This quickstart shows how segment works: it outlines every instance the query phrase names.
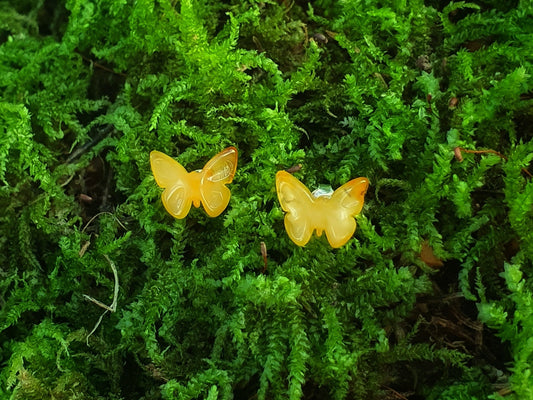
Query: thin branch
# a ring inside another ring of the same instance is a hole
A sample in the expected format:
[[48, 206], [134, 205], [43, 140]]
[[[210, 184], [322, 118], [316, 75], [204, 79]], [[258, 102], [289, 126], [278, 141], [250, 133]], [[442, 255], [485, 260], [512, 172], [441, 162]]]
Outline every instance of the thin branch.
[[82, 230], [81, 233], [85, 232], [85, 231], [88, 227], [95, 219], [104, 214], [107, 214], [112, 215], [117, 222], [123, 229], [127, 231], [127, 229], [120, 221], [115, 215], [110, 212], [104, 211], [105, 212], [101, 212], [95, 215], [90, 219]]
[[[487, 153], [496, 155], [501, 158], [507, 161], [508, 159], [505, 155], [501, 154], [501, 153], [491, 149], [483, 150], [471, 150], [459, 147], [456, 147], [454, 150], [455, 155], [458, 161], [461, 162], [463, 161], [461, 153], [462, 152], [474, 154], [487, 154]], [[531, 178], [533, 178], [533, 175], [525, 168], [521, 168], [521, 171], [527, 175]]]
[[127, 74], [121, 72], [117, 72], [112, 69], [101, 64], [82, 54], [78, 52], [78, 53], [82, 58], [83, 60], [88, 62], [96, 68], [102, 69], [104, 71], [117, 75], [124, 77], [127, 77]]
[[104, 254], [104, 256], [110, 265], [113, 272], [114, 278], [114, 289], [113, 300], [110, 306], [107, 305], [97, 300], [90, 296], [83, 294], [84, 298], [92, 302], [105, 310], [101, 315], [98, 320], [91, 332], [88, 334], [86, 339], [87, 345], [89, 345], [88, 341], [90, 336], [94, 333], [99, 326], [104, 316], [108, 312], [116, 312], [118, 298], [119, 286], [118, 272], [116, 267], [112, 260], [108, 256]]

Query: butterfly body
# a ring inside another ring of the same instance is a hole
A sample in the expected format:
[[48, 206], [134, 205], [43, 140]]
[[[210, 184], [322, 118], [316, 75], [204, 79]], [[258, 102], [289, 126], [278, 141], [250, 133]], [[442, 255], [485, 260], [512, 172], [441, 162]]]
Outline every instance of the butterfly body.
[[237, 160], [237, 149], [233, 147], [228, 147], [216, 155], [200, 170], [187, 172], [184, 167], [172, 158], [161, 152], [153, 150], [150, 154], [150, 161], [153, 174], [157, 184], [164, 189], [161, 198], [165, 209], [174, 217], [180, 219], [186, 217], [192, 205], [199, 208], [202, 204], [208, 216], [213, 217], [220, 215], [228, 205], [231, 193], [226, 184], [231, 183], [236, 172]]
[[297, 179], [285, 171], [279, 171], [276, 175], [276, 186], [279, 200], [282, 208], [286, 213], [284, 221], [287, 233], [293, 242], [300, 246], [306, 245], [314, 232], [320, 237], [324, 231], [329, 243], [334, 248], [340, 247], [346, 243], [354, 233], [356, 226], [354, 216], [360, 213], [364, 203], [364, 196], [369, 184], [367, 178], [358, 178], [350, 181], [334, 191], [331, 196], [314, 197], [310, 191]]
[[[202, 177], [201, 170], [189, 172], [186, 176], [183, 177], [183, 188], [176, 188], [173, 190], [184, 190], [184, 197], [189, 197], [191, 202], [194, 207], [199, 208], [202, 200], [201, 195]], [[173, 192], [172, 187], [169, 191], [169, 196], [173, 196], [170, 194]]]

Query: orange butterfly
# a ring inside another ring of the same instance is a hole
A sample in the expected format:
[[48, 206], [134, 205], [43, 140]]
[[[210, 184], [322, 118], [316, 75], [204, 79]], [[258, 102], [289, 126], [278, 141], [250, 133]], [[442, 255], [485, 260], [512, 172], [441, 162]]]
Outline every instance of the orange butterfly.
[[174, 218], [183, 219], [188, 213], [192, 204], [199, 208], [201, 202], [207, 214], [211, 217], [216, 217], [224, 211], [230, 200], [231, 192], [225, 185], [231, 183], [236, 172], [238, 153], [236, 147], [228, 147], [209, 160], [202, 170], [187, 172], [185, 168], [172, 158], [165, 154], [155, 150], [150, 153], [150, 161], [153, 174], [157, 184], [165, 189], [161, 196], [164, 207]]
[[314, 195], [296, 178], [286, 171], [278, 171], [276, 175], [276, 185], [278, 197], [282, 208], [286, 213], [284, 221], [287, 233], [293, 242], [300, 246], [305, 246], [310, 239], [315, 228], [319, 237], [325, 230], [328, 241], [333, 248], [341, 247], [350, 239], [356, 228], [355, 216], [361, 212], [364, 202], [364, 196], [367, 190], [369, 183], [368, 179], [361, 177], [350, 181], [340, 187], [330, 195]]

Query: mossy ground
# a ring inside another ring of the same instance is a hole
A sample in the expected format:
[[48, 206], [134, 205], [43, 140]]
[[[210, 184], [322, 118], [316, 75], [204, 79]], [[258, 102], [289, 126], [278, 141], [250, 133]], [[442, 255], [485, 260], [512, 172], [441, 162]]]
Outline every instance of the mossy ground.
[[[533, 295], [533, 167], [533, 5], [530, 0], [454, 2], [435, 0], [333, 1], [91, 0], [11, 0], [0, 2], [0, 397], [7, 399], [438, 399], [533, 398]], [[325, 183], [335, 188], [351, 179], [365, 175], [371, 183], [354, 237], [343, 248], [332, 250], [323, 236], [300, 248], [287, 237], [275, 189], [275, 171], [295, 167], [297, 177], [311, 189]], [[184, 220], [175, 220], [165, 212], [149, 164], [149, 153], [156, 148], [174, 157], [189, 170], [200, 168], [215, 154], [231, 144], [240, 150], [229, 208], [216, 219], [194, 208]]]

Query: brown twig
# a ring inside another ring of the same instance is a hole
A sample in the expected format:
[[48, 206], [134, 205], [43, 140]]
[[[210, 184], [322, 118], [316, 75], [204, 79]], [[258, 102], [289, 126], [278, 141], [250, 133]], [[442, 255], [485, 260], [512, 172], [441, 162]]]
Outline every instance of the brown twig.
[[[456, 159], [460, 162], [464, 161], [463, 160], [461, 152], [462, 154], [462, 152], [474, 154], [494, 154], [503, 159], [507, 161], [508, 159], [506, 156], [496, 151], [491, 149], [483, 150], [473, 150], [465, 149], [460, 147], [456, 147], [454, 148], [454, 152]], [[533, 175], [525, 168], [521, 168], [521, 171], [531, 178], [533, 178]]]
[[110, 73], [124, 77], [128, 77], [126, 76], [128, 75], [120, 72], [117, 72], [87, 57], [80, 53], [79, 53], [83, 60], [88, 62], [96, 68], [98, 68]]
[[397, 391], [386, 385], [383, 385], [384, 388], [389, 391], [398, 399], [404, 400], [408, 400], [408, 398], [402, 394]]
[[302, 165], [301, 164], [297, 164], [291, 167], [286, 169], [286, 171], [292, 174], [302, 169]]
[[267, 269], [267, 260], [268, 262], [267, 254], [267, 250], [265, 242], [262, 241], [260, 244], [261, 252], [264, 264], [262, 272], [263, 274], [266, 273]]

